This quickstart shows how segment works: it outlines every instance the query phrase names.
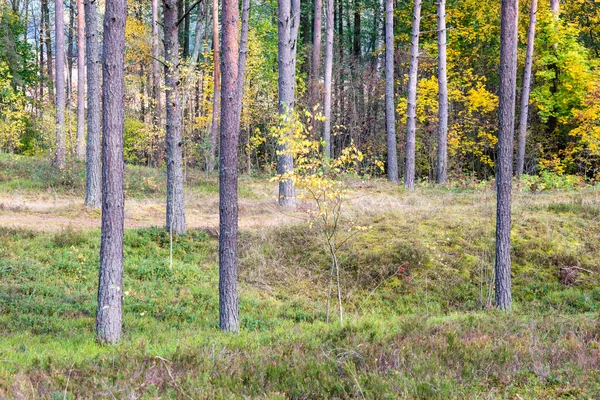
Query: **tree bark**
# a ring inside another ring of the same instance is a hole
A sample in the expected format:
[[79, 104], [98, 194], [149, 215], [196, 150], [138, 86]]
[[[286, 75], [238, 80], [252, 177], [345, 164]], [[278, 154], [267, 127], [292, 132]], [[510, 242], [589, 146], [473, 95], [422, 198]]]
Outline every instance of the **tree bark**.
[[496, 252], [495, 271], [495, 303], [498, 308], [506, 310], [511, 309], [511, 242], [510, 238], [511, 224], [511, 196], [513, 161], [513, 146], [515, 103], [517, 56], [518, 0], [502, 0], [501, 21], [501, 38], [500, 61], [498, 153], [496, 182], [497, 190]]
[[397, 149], [396, 137], [395, 114], [394, 74], [394, 53], [395, 49], [394, 42], [394, 33], [393, 18], [394, 20], [393, 0], [385, 0], [385, 44], [386, 48], [385, 55], [385, 91], [386, 113], [387, 160], [387, 170], [388, 180], [394, 183], [398, 183], [399, 179], [398, 172]]
[[52, 60], [52, 52], [51, 37], [50, 20], [49, 11], [48, 0], [42, 0], [41, 5], [42, 6], [43, 20], [42, 22], [44, 26], [45, 36], [46, 58], [48, 78], [48, 85], [50, 102], [54, 104], [54, 80]]
[[160, 88], [160, 64], [159, 59], [160, 55], [158, 23], [158, 0], [152, 0], [152, 53], [153, 57], [152, 68], [152, 87], [155, 111], [154, 114], [154, 122], [155, 126], [162, 126], [162, 92]]
[[438, 105], [438, 138], [437, 161], [437, 171], [436, 175], [438, 184], [444, 184], [447, 180], [447, 146], [448, 124], [448, 98], [446, 60], [446, 42], [447, 38], [446, 31], [446, 19], [445, 0], [438, 0], [437, 5], [438, 37], [438, 86], [439, 92]]
[[85, 51], [84, 8], [83, 0], [77, 0], [77, 67], [78, 83], [77, 88], [78, 92], [77, 103], [77, 122], [76, 145], [76, 157], [81, 160], [85, 159], [85, 82]]
[[310, 93], [309, 97], [310, 103], [310, 110], [313, 112], [318, 103], [320, 97], [318, 92], [320, 71], [321, 55], [321, 43], [322, 39], [321, 35], [322, 27], [322, 8], [323, 0], [315, 0], [314, 5], [313, 41], [312, 46], [312, 55], [310, 77]]
[[411, 52], [409, 76], [408, 91], [407, 126], [406, 145], [405, 180], [405, 187], [410, 190], [414, 189], [415, 183], [415, 158], [416, 136], [416, 95], [418, 75], [419, 40], [420, 32], [420, 16], [422, 0], [415, 0], [414, 5], [411, 46]]
[[218, 26], [219, 22], [218, 7], [218, 0], [213, 0], [213, 60], [214, 64], [213, 77], [213, 112], [211, 126], [208, 165], [206, 166], [208, 172], [212, 172], [214, 168], [217, 146], [217, 137], [219, 133], [219, 121], [221, 93], [220, 90], [220, 74], [219, 33]]
[[[296, 57], [298, 32], [300, 17], [300, 0], [278, 0], [278, 59], [279, 75], [278, 80], [279, 102], [279, 114], [283, 124], [289, 126], [294, 118], [293, 113], [295, 102]], [[295, 188], [292, 179], [281, 179], [279, 185], [279, 205], [284, 207], [291, 208], [295, 207]], [[289, 152], [288, 145], [280, 144], [278, 149], [280, 153], [278, 157], [278, 174], [282, 176], [293, 171], [293, 156]], [[286, 135], [292, 135], [293, 132], [285, 132]]]
[[178, 22], [177, 0], [163, 0], [165, 59], [166, 114], [166, 138], [167, 160], [167, 191], [166, 214], [166, 228], [172, 234], [184, 234], [186, 230], [186, 225], [184, 205], [184, 186], [182, 157], [181, 108], [178, 65], [179, 61], [179, 42], [177, 20]]
[[526, 147], [527, 128], [528, 118], [528, 113], [531, 85], [532, 63], [533, 54], [534, 50], [535, 32], [537, 9], [537, 0], [532, 0], [530, 14], [530, 22], [528, 32], [528, 38], [526, 58], [523, 81], [523, 86], [521, 98], [521, 104], [519, 124], [518, 143], [517, 147], [518, 149], [516, 167], [516, 176], [519, 177], [523, 174], [524, 170]]
[[64, 7], [63, 0], [55, 0], [55, 23], [56, 69], [56, 135], [55, 146], [54, 165], [60, 168], [64, 168], [65, 164], [66, 149], [65, 132], [65, 49], [64, 26]]
[[88, 104], [87, 117], [87, 125], [88, 129], [87, 140], [86, 173], [86, 195], [85, 204], [90, 207], [97, 208], [101, 207], [101, 180], [100, 159], [101, 155], [100, 144], [100, 104], [101, 100], [100, 85], [100, 60], [98, 34], [98, 19], [96, 5], [96, 0], [85, 0], [85, 17], [86, 39], [87, 67], [87, 100]]
[[125, 0], [107, 0], [104, 22], [103, 65], [103, 80], [102, 91], [103, 107], [102, 124], [103, 128], [102, 143], [102, 226], [98, 296], [98, 305], [96, 319], [96, 332], [99, 340], [108, 343], [114, 343], [120, 340], [122, 333], [123, 256], [124, 214], [124, 171], [123, 148], [124, 98], [124, 56], [125, 26], [127, 13]]
[[331, 115], [332, 83], [333, 59], [334, 22], [334, 0], [326, 0], [326, 32], [325, 53], [324, 76], [324, 89], [323, 112], [324, 117], [323, 130], [324, 152], [326, 157], [330, 158], [332, 156], [331, 149]]
[[237, 277], [238, 273], [238, 172], [238, 154], [239, 120], [238, 108], [241, 102], [239, 90], [239, 76], [238, 27], [239, 13], [237, 0], [223, 0], [222, 30], [223, 34], [223, 51], [222, 102], [220, 136], [220, 204], [219, 265], [220, 327], [222, 331], [235, 332], [239, 331]]

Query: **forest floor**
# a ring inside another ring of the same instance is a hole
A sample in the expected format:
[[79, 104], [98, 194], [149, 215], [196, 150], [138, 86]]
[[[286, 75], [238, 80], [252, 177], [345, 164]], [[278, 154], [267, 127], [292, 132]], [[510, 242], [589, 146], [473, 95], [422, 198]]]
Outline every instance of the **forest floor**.
[[379, 180], [346, 179], [349, 195], [344, 207], [344, 220], [367, 226], [339, 250], [345, 323], [337, 322], [337, 309], [333, 306], [332, 323], [326, 323], [325, 308], [330, 261], [320, 236], [307, 225], [304, 203], [297, 212], [282, 212], [276, 205], [276, 184], [265, 177], [240, 177], [240, 334], [224, 334], [218, 331], [218, 267], [217, 262], [218, 180], [189, 169], [187, 174], [186, 211], [189, 233], [173, 240], [173, 260], [169, 258], [170, 239], [164, 229], [164, 170], [127, 166], [124, 305], [124, 340], [113, 348], [94, 341], [94, 321], [98, 264], [100, 212], [83, 207], [84, 165], [74, 163], [62, 172], [53, 171], [43, 159], [0, 155], [0, 398], [263, 398], [267, 399], [360, 398], [512, 398], [600, 398], [600, 189], [591, 186], [538, 192], [515, 187], [513, 214], [513, 312], [503, 313], [492, 309], [495, 202], [492, 183], [467, 182], [439, 188], [423, 184], [413, 193]]

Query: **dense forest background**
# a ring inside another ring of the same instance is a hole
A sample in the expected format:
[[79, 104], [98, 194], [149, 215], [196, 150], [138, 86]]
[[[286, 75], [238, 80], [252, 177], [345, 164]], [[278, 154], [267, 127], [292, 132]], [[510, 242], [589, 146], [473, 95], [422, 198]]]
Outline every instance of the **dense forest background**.
[[[591, 0], [576, 0], [560, 4], [560, 18], [554, 19], [549, 3], [541, 2], [538, 6], [528, 130], [524, 171], [530, 173], [576, 174], [590, 180], [600, 179], [600, 77], [598, 73], [600, 45], [600, 4]], [[500, 27], [500, 2], [465, 0], [446, 3], [448, 96], [448, 171], [451, 179], [493, 177], [496, 158]], [[54, 7], [45, 0], [4, 0], [0, 8], [0, 149], [5, 152], [33, 155], [54, 154], [56, 117], [54, 85], [56, 51]], [[331, 126], [333, 155], [337, 156], [352, 143], [366, 155], [359, 167], [361, 174], [384, 175], [386, 159], [384, 3], [377, 0], [341, 0], [335, 4]], [[159, 167], [164, 165], [164, 90], [162, 28], [155, 31], [161, 45], [153, 46], [153, 13], [151, 2], [130, 2], [127, 14], [125, 64], [125, 162]], [[278, 125], [277, 1], [257, 1], [251, 3], [248, 48], [239, 143], [239, 169], [245, 172], [275, 173], [277, 160], [277, 142], [271, 130]], [[179, 64], [185, 165], [212, 171], [215, 163], [213, 126], [214, 94], [214, 49], [220, 38], [213, 34], [213, 10], [208, 1], [180, 0], [179, 44], [181, 56]], [[438, 120], [437, 41], [436, 2], [426, 1], [422, 4], [418, 77], [416, 132], [416, 178], [432, 181], [435, 177]], [[302, 1], [296, 69], [297, 109], [301, 118], [322, 112], [322, 67], [311, 73], [315, 1]], [[394, 53], [399, 171], [404, 168], [407, 99], [413, 2], [395, 2]], [[84, 90], [78, 82], [77, 55], [83, 50], [77, 39], [78, 16], [76, 0], [64, 2], [66, 50], [66, 153], [77, 156], [77, 95]], [[517, 96], [521, 93], [531, 3], [520, 3]], [[320, 135], [322, 121], [309, 122], [316, 137]], [[97, 2], [100, 18], [103, 14], [103, 1]], [[162, 7], [158, 7], [158, 23], [162, 25]], [[155, 74], [157, 62], [161, 73]]]

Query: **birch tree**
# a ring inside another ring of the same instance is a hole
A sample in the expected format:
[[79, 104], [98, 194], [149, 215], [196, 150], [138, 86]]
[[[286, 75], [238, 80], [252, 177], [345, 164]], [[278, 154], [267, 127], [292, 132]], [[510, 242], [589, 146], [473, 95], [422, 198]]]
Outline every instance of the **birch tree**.
[[420, 32], [420, 17], [422, 0], [415, 0], [414, 5], [412, 30], [411, 41], [410, 64], [409, 74], [408, 93], [407, 123], [406, 146], [405, 177], [405, 187], [410, 190], [414, 189], [415, 183], [415, 162], [416, 140], [416, 97], [418, 74], [419, 40]]
[[320, 73], [321, 54], [322, 30], [322, 8], [323, 0], [315, 0], [314, 6], [313, 35], [312, 54], [310, 76], [310, 90], [309, 97], [311, 112], [317, 104], [319, 96], [318, 93], [318, 84]]
[[[279, 103], [279, 114], [283, 125], [288, 127], [292, 125], [293, 114], [295, 102], [297, 38], [300, 20], [300, 0], [278, 0], [278, 66], [279, 74], [278, 81]], [[281, 179], [279, 183], [279, 205], [288, 208], [292, 208], [296, 205], [294, 182], [290, 179]], [[289, 152], [286, 144], [280, 144], [278, 148], [278, 175], [283, 176], [293, 171], [293, 157]], [[286, 134], [291, 135], [292, 131]]]

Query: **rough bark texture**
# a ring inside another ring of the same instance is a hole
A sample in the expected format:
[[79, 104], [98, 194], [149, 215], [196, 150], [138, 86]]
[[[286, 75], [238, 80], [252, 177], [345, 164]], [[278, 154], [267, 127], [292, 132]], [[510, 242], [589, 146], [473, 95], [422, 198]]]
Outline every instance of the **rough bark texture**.
[[521, 97], [521, 106], [520, 113], [517, 151], [516, 176], [518, 177], [522, 175], [524, 170], [526, 147], [526, 143], [528, 116], [528, 112], [531, 86], [532, 62], [533, 54], [534, 50], [535, 32], [537, 8], [537, 0], [532, 0], [530, 14], [530, 22], [528, 32], [528, 37], [526, 59], [523, 81], [523, 85]]
[[331, 116], [332, 82], [333, 58], [334, 23], [334, 0], [326, 0], [326, 28], [325, 51], [324, 78], [324, 90], [323, 111], [323, 115], [325, 119], [323, 125], [323, 131], [324, 151], [326, 157], [331, 157]]
[[54, 84], [53, 86], [54, 79], [53, 75], [52, 54], [51, 36], [50, 21], [49, 11], [48, 0], [42, 0], [41, 4], [43, 16], [43, 22], [45, 34], [46, 57], [48, 78], [49, 97], [53, 103], [54, 100]]
[[416, 136], [416, 96], [418, 73], [419, 39], [420, 33], [420, 16], [422, 0], [415, 0], [414, 7], [412, 30], [410, 65], [409, 73], [408, 94], [407, 123], [406, 148], [405, 175], [405, 187], [410, 190], [414, 189], [415, 183], [415, 158]]
[[499, 118], [497, 171], [496, 175], [497, 197], [496, 246], [495, 277], [495, 304], [500, 309], [511, 309], [511, 242], [510, 238], [511, 224], [511, 184], [513, 165], [513, 141], [514, 129], [517, 53], [518, 0], [502, 0], [501, 23], [501, 38], [499, 88]]
[[310, 77], [310, 92], [309, 96], [311, 111], [317, 106], [319, 99], [318, 83], [320, 74], [322, 34], [322, 8], [323, 0], [315, 0], [314, 5], [313, 41], [312, 46], [312, 53]]
[[[300, 0], [278, 0], [278, 59], [279, 75], [278, 80], [279, 102], [279, 114], [286, 126], [292, 121], [295, 102], [296, 55], [298, 31], [300, 19]], [[289, 179], [281, 179], [279, 185], [279, 206], [291, 208], [295, 207], [295, 192], [294, 183]], [[278, 155], [278, 174], [284, 175], [293, 171], [293, 158], [291, 154], [286, 154], [288, 150], [286, 145], [280, 145], [278, 151], [283, 154]], [[285, 134], [291, 135], [292, 131]]]
[[56, 92], [56, 135], [55, 144], [54, 165], [60, 168], [64, 168], [65, 164], [66, 149], [65, 134], [65, 50], [64, 25], [64, 7], [63, 0], [55, 0], [55, 35], [56, 57], [55, 63], [56, 67], [56, 82], [55, 86]]
[[78, 93], [77, 100], [77, 115], [76, 148], [76, 155], [78, 159], [83, 160], [85, 157], [85, 75], [85, 54], [84, 5], [84, 0], [77, 0], [77, 72], [78, 80], [77, 89]]
[[240, 101], [238, 85], [238, 63], [239, 59], [238, 46], [238, 27], [239, 13], [237, 0], [223, 0], [223, 14], [222, 22], [223, 44], [222, 107], [221, 113], [220, 144], [220, 198], [219, 207], [220, 223], [219, 246], [219, 265], [220, 327], [223, 331], [235, 332], [239, 330], [237, 279], [238, 271], [238, 187], [238, 153], [239, 119], [238, 109]]
[[213, 172], [217, 148], [217, 137], [219, 133], [219, 126], [220, 104], [221, 97], [220, 86], [220, 65], [219, 32], [218, 24], [219, 20], [218, 11], [218, 0], [213, 0], [213, 60], [214, 62], [213, 77], [214, 92], [213, 97], [213, 113], [212, 117], [210, 139], [208, 163], [206, 167], [209, 172]]
[[155, 126], [162, 126], [162, 99], [160, 85], [160, 64], [159, 60], [160, 54], [159, 40], [158, 9], [158, 0], [152, 0], [152, 52], [153, 56], [152, 69], [152, 88], [155, 110], [153, 118]]
[[438, 0], [437, 7], [438, 37], [438, 87], [439, 91], [438, 104], [438, 139], [437, 162], [437, 169], [436, 173], [437, 183], [444, 184], [447, 180], [447, 145], [448, 123], [448, 100], [447, 81], [446, 58], [446, 21], [445, 0]]
[[164, 8], [165, 77], [166, 97], [166, 130], [167, 176], [166, 228], [173, 234], [182, 234], [186, 232], [186, 226], [184, 204], [184, 185], [183, 170], [181, 120], [181, 106], [178, 65], [179, 61], [179, 42], [177, 20], [178, 22], [177, 0], [163, 0]]
[[393, 5], [393, 0], [385, 0], [385, 44], [386, 48], [385, 57], [385, 83], [386, 119], [387, 155], [387, 172], [389, 181], [395, 183], [399, 181], [397, 154], [395, 115], [394, 78], [394, 52], [395, 48], [394, 44]]
[[123, 252], [124, 216], [124, 184], [123, 135], [124, 111], [124, 52], [126, 11], [126, 0], [107, 0], [104, 22], [103, 65], [103, 78], [102, 92], [103, 106], [102, 123], [103, 127], [102, 146], [102, 157], [103, 161], [102, 176], [102, 225], [98, 295], [98, 305], [96, 319], [96, 331], [99, 340], [109, 343], [116, 343], [122, 336]]
[[100, 160], [101, 156], [100, 145], [100, 103], [101, 99], [100, 86], [100, 62], [98, 36], [98, 19], [96, 5], [96, 0], [85, 0], [86, 51], [87, 55], [87, 101], [88, 105], [87, 114], [87, 125], [88, 129], [87, 140], [86, 173], [86, 195], [85, 204], [90, 207], [97, 208], [101, 207], [101, 179]]

